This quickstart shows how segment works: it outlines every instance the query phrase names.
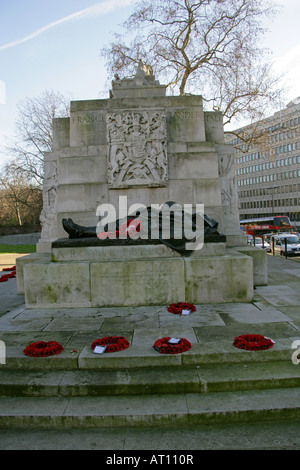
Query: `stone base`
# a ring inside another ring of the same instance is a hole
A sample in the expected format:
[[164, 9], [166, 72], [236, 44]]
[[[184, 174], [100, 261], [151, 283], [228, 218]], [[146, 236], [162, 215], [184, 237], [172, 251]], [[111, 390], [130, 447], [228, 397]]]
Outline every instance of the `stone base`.
[[25, 265], [43, 261], [50, 262], [50, 254], [48, 253], [43, 254], [41, 253], [31, 253], [33, 254], [23, 256], [16, 259], [17, 284], [17, 290], [18, 294], [24, 294], [24, 269]]
[[239, 252], [245, 255], [253, 257], [253, 278], [254, 286], [262, 286], [268, 284], [268, 271], [267, 254], [266, 250], [258, 247], [248, 246], [238, 248]]
[[23, 265], [24, 287], [25, 300], [27, 308], [87, 307], [157, 305], [168, 304], [180, 301], [197, 304], [205, 303], [250, 302], [253, 297], [253, 258], [233, 250], [226, 250], [223, 243], [205, 245], [201, 257], [200, 252], [195, 252], [188, 258], [179, 255], [165, 246], [159, 245], [143, 247], [136, 246], [122, 247], [99, 247], [63, 248], [53, 249], [51, 260], [45, 257], [26, 261]]
[[[178, 252], [163, 244], [157, 244], [153, 245], [149, 244], [143, 245], [117, 246], [73, 246], [57, 247], [53, 244], [51, 255], [51, 260], [55, 262], [66, 261], [64, 262], [85, 261], [99, 262], [106, 261], [145, 260], [157, 258], [177, 258], [181, 259], [183, 257]], [[211, 256], [221, 256], [225, 254], [225, 243], [208, 243], [203, 245], [202, 250], [194, 251], [190, 256], [191, 258], [195, 258]]]
[[36, 251], [38, 254], [42, 254], [51, 253], [51, 248], [52, 242], [46, 241], [48, 242], [43, 241], [40, 239], [36, 245]]

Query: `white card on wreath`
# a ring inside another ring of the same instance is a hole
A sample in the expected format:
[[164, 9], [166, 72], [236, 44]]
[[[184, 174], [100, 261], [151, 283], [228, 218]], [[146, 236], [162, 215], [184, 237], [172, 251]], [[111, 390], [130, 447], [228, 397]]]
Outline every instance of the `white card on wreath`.
[[188, 315], [192, 312], [190, 310], [182, 310], [182, 315]]
[[180, 342], [180, 338], [170, 338], [170, 341], [169, 339], [168, 343], [173, 344], [178, 344]]
[[273, 344], [277, 344], [276, 343], [272, 338], [265, 337], [263, 338], [271, 340]]
[[97, 345], [97, 347], [96, 345], [93, 351], [96, 354], [103, 354], [105, 352], [106, 348], [106, 346], [101, 346]]

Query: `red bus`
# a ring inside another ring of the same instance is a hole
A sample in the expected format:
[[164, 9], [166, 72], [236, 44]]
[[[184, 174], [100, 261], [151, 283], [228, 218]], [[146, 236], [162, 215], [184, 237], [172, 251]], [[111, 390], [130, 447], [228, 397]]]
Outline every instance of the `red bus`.
[[240, 221], [240, 227], [246, 234], [255, 236], [256, 235], [261, 235], [272, 232], [274, 233], [283, 232], [289, 232], [292, 228], [290, 220], [288, 216], [272, 216], [274, 217], [269, 217], [253, 219], [245, 219]]

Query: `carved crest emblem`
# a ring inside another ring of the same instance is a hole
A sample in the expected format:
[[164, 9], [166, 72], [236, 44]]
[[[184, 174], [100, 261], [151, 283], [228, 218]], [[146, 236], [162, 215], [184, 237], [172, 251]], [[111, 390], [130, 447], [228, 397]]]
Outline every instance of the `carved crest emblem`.
[[164, 110], [144, 111], [129, 110], [129, 111], [117, 113], [108, 113], [107, 118], [108, 165], [108, 181], [111, 188], [125, 188], [133, 186], [165, 186], [167, 183], [168, 173], [166, 120]]

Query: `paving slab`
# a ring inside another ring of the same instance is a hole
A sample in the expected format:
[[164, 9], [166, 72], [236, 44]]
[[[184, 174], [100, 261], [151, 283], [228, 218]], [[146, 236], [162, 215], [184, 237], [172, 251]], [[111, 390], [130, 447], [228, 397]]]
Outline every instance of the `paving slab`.
[[59, 331], [66, 330], [87, 331], [91, 330], [97, 333], [101, 328], [103, 324], [104, 320], [96, 318], [86, 318], [82, 319], [78, 318], [59, 318], [57, 319], [51, 319], [51, 322], [47, 321], [47, 323], [42, 330], [46, 331], [50, 331], [54, 332]]
[[300, 292], [294, 289], [297, 284], [293, 283], [293, 288], [288, 285], [284, 285], [280, 284], [281, 285], [267, 286], [257, 287], [256, 292], [260, 295], [271, 304], [278, 307], [281, 306], [300, 305]]
[[255, 323], [245, 323], [241, 324], [239, 322], [229, 323], [224, 327], [212, 327], [206, 326], [198, 328], [193, 328], [199, 342], [210, 342], [231, 341], [234, 337], [250, 333], [264, 335], [276, 341], [281, 338], [288, 338], [297, 335], [298, 329], [292, 324], [288, 322], [276, 323], [278, 322], [270, 323], [265, 323], [261, 322]]

